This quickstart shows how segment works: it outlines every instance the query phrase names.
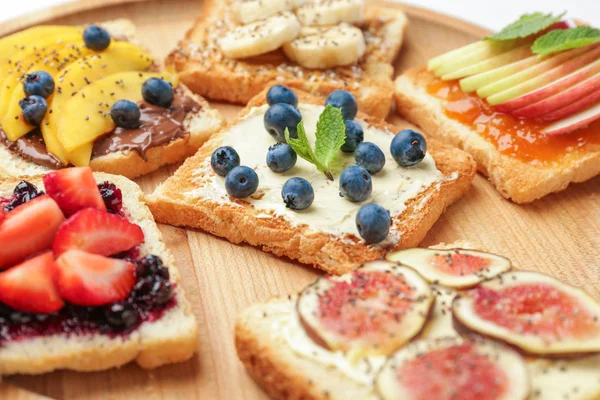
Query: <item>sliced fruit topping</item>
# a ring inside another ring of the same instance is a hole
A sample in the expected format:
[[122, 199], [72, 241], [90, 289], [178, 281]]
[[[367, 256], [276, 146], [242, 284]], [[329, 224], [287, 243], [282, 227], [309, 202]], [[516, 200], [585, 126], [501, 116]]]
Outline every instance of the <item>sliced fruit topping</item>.
[[560, 120], [544, 128], [541, 132], [547, 135], [557, 135], [569, 133], [577, 129], [585, 127], [596, 120], [600, 118], [600, 103], [599, 103], [582, 111]]
[[58, 311], [64, 306], [64, 302], [59, 295], [53, 283], [54, 259], [51, 252], [47, 252], [43, 254], [28, 260], [4, 272], [0, 273], [0, 301], [16, 310], [25, 312], [36, 313], [52, 313]]
[[[56, 118], [58, 137], [59, 142], [64, 149], [68, 159], [70, 153], [76, 151], [83, 146], [92, 145], [97, 138], [115, 129], [115, 124], [111, 115], [111, 108], [116, 102], [126, 100], [137, 103], [142, 100], [142, 87], [149, 78], [163, 77], [176, 87], [178, 83], [176, 76], [167, 76], [163, 74], [133, 71], [116, 73], [94, 82], [80, 90], [80, 96], [73, 97], [64, 104], [60, 117]], [[76, 166], [88, 166], [90, 159], [78, 159]]]
[[115, 303], [128, 297], [136, 282], [134, 264], [126, 261], [87, 253], [80, 250], [69, 250], [61, 255], [56, 261], [56, 267], [55, 282], [61, 297], [73, 304], [85, 306], [97, 306]]
[[396, 262], [414, 269], [429, 282], [439, 284], [453, 288], [465, 288], [474, 286], [481, 282], [492, 278], [502, 273], [510, 270], [512, 264], [510, 260], [504, 257], [489, 253], [474, 250], [462, 249], [450, 249], [446, 250], [414, 248], [391, 253], [385, 257], [390, 261]]
[[50, 249], [56, 233], [65, 218], [57, 203], [50, 196], [42, 195], [18, 207], [7, 214], [0, 227], [0, 269], [5, 269], [22, 261], [33, 254]]
[[224, 37], [219, 40], [219, 45], [224, 55], [230, 58], [243, 58], [260, 55], [277, 49], [285, 43], [292, 41], [298, 36], [301, 28], [297, 18], [292, 12], [285, 12], [253, 23], [236, 27], [230, 30]]
[[264, 19], [282, 12], [288, 11], [292, 11], [293, 6], [293, 2], [289, 0], [246, 0], [241, 2], [237, 2], [233, 8], [234, 15], [237, 21], [242, 24], [246, 24]]
[[470, 400], [523, 400], [528, 397], [530, 384], [525, 362], [519, 354], [512, 350], [495, 342], [471, 339], [451, 338], [442, 338], [434, 340], [415, 342], [399, 351], [388, 360], [376, 378], [376, 388], [384, 400], [432, 400], [449, 400], [453, 399]]
[[296, 13], [302, 25], [315, 26], [335, 25], [341, 22], [353, 23], [358, 21], [363, 18], [364, 0], [316, 0], [308, 2], [297, 9]]
[[[78, 91], [92, 82], [118, 72], [129, 71], [144, 71], [153, 63], [153, 59], [140, 47], [127, 42], [115, 42], [106, 50], [99, 54], [94, 54], [80, 59], [66, 66], [55, 79], [57, 86], [51, 100], [48, 104], [49, 110], [53, 109], [52, 113], [48, 112], [40, 126], [48, 151], [56, 156], [65, 164], [69, 161], [75, 165], [79, 158], [88, 159], [87, 154], [92, 152], [92, 145], [84, 146], [78, 151], [69, 153], [68, 161], [58, 140], [58, 120], [62, 114], [61, 109]], [[83, 125], [75, 121], [76, 126]]]
[[49, 173], [43, 178], [44, 184], [47, 192], [59, 205], [67, 217], [70, 216], [83, 209], [90, 208], [106, 211], [106, 207], [96, 183], [92, 170], [88, 167], [82, 167], [78, 168], [67, 168]]
[[570, 356], [589, 353], [600, 352], [600, 304], [585, 292], [542, 274], [531, 272], [509, 272], [466, 292], [454, 300], [452, 309], [455, 324], [465, 329], [506, 342], [519, 348], [527, 353], [548, 356]]
[[79, 211], [67, 220], [58, 230], [53, 245], [53, 250], [56, 256], [72, 249], [79, 249], [90, 253], [108, 256], [126, 251], [144, 242], [144, 233], [140, 227], [119, 216], [90, 208]]
[[339, 277], [322, 277], [302, 292], [298, 299], [297, 309], [301, 323], [309, 336], [319, 345], [329, 350], [348, 352], [352, 360], [369, 355], [387, 355], [399, 348], [420, 332], [425, 323], [433, 303], [433, 296], [429, 285], [413, 270], [383, 261], [369, 263], [351, 272]]
[[360, 29], [349, 24], [341, 24], [329, 27], [303, 27], [298, 38], [283, 45], [283, 49], [287, 57], [291, 60], [306, 68], [315, 69], [323, 69], [353, 64], [359, 60], [364, 54], [366, 50], [366, 45], [363, 33]]

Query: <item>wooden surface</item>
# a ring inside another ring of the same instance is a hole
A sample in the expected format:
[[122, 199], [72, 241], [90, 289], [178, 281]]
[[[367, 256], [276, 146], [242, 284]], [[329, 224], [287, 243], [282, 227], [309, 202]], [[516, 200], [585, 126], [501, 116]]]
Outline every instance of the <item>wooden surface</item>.
[[[176, 257], [182, 276], [182, 283], [192, 304], [200, 327], [198, 356], [189, 362], [146, 371], [132, 365], [99, 373], [58, 372], [38, 377], [15, 376], [4, 378], [6, 382], [55, 399], [223, 399], [248, 400], [267, 399], [248, 377], [238, 361], [233, 344], [232, 328], [236, 314], [250, 304], [300, 290], [317, 276], [317, 271], [246, 246], [238, 246], [202, 232], [161, 226], [165, 239]], [[600, 298], [600, 178], [572, 186], [566, 191], [525, 206], [518, 206], [502, 199], [485, 178], [478, 176], [472, 189], [465, 198], [447, 210], [425, 239], [423, 246], [460, 239], [466, 239], [512, 258], [520, 268], [542, 271], [586, 289], [596, 298]], [[123, 17], [130, 18], [138, 25], [140, 39], [158, 56], [165, 56], [201, 11], [201, 1], [182, 0], [134, 2], [134, 4], [114, 5], [115, 1], [82, 2], [86, 10], [78, 13], [75, 7], [55, 8], [51, 12], [0, 26], [0, 34], [22, 28], [28, 24], [46, 21], [57, 23], [75, 24]], [[393, 5], [407, 11], [410, 21], [407, 39], [397, 65], [397, 73], [407, 67], [422, 64], [430, 57], [482, 37], [487, 32], [478, 27], [422, 9]], [[149, 192], [176, 169], [169, 167], [138, 180], [144, 191]], [[22, 392], [0, 392], [1, 399], [24, 399]], [[238, 106], [218, 105], [229, 118], [236, 114]], [[391, 118], [399, 127], [405, 125], [396, 115]], [[90, 3], [110, 5], [90, 10]]]

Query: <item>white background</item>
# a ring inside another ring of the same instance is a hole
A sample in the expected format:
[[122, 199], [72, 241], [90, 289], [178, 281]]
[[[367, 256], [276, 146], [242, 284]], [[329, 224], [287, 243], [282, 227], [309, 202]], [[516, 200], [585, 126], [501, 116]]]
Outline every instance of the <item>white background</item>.
[[[404, 0], [404, 2], [446, 13], [478, 24], [496, 31], [516, 19], [521, 13], [533, 11], [556, 12], [568, 11], [568, 16], [572, 18], [578, 18], [600, 28], [600, 0], [453, 0]], [[0, 22], [33, 11], [40, 10], [53, 5], [69, 2], [69, 0], [0, 0]]]

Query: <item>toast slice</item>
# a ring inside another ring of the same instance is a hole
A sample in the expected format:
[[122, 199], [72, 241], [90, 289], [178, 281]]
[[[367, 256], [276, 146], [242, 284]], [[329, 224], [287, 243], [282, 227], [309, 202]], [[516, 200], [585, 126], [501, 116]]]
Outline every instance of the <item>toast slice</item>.
[[[192, 93], [189, 89], [182, 85], [185, 94], [193, 98], [200, 106], [200, 110], [196, 112], [189, 112], [184, 121], [184, 127], [187, 134], [166, 144], [150, 148], [146, 153], [146, 161], [142, 158], [138, 152], [130, 150], [122, 152], [116, 152], [93, 158], [90, 165], [95, 171], [117, 174], [132, 178], [154, 171], [162, 166], [181, 161], [194, 154], [201, 145], [216, 131], [224, 125], [225, 121], [219, 112], [211, 107], [205, 99]], [[52, 170], [47, 167], [34, 163], [9, 150], [5, 145], [0, 143], [0, 178], [4, 178], [20, 176], [33, 176], [47, 173]], [[99, 24], [109, 31], [113, 38], [131, 42], [140, 46], [139, 40], [136, 35], [136, 26], [128, 19], [116, 19]]]
[[[165, 311], [157, 320], [144, 322], [131, 333], [123, 335], [112, 335], [97, 333], [69, 335], [65, 333], [30, 337], [16, 341], [0, 342], [0, 375], [21, 374], [39, 374], [61, 369], [80, 371], [98, 371], [120, 366], [133, 361], [143, 368], [154, 368], [165, 364], [185, 361], [193, 355], [197, 347], [197, 323], [179, 281], [179, 275], [173, 256], [166, 247], [161, 234], [149, 210], [143, 202], [143, 194], [137, 185], [124, 177], [102, 173], [94, 173], [98, 184], [107, 181], [116, 184], [123, 194], [123, 209], [131, 222], [141, 226], [146, 239], [140, 247], [140, 256], [151, 254], [159, 256], [170, 273], [170, 280], [175, 286], [176, 304]], [[9, 195], [19, 180], [9, 179], [0, 183], [0, 196]], [[40, 177], [33, 177], [27, 180], [40, 188], [44, 188]]]
[[600, 150], [595, 146], [585, 146], [577, 152], [567, 153], [556, 161], [537, 164], [526, 162], [502, 153], [495, 146], [469, 127], [445, 115], [443, 101], [427, 93], [426, 86], [435, 77], [424, 68], [410, 69], [395, 80], [395, 97], [397, 110], [403, 117], [422, 128], [433, 137], [460, 148], [471, 154], [477, 163], [478, 170], [488, 177], [490, 181], [504, 197], [518, 203], [528, 203], [554, 192], [564, 190], [571, 183], [582, 182], [592, 178], [600, 173]]
[[363, 31], [367, 44], [366, 53], [357, 65], [323, 70], [306, 69], [290, 61], [281, 50], [242, 60], [226, 59], [215, 42], [233, 22], [228, 8], [234, 1], [207, 0], [203, 4], [202, 13], [184, 38], [165, 61], [167, 68], [179, 73], [181, 81], [197, 93], [210, 99], [245, 105], [251, 99], [265, 88], [275, 83], [280, 83], [318, 95], [324, 96], [337, 89], [347, 90], [353, 93], [357, 99], [361, 110], [370, 115], [384, 118], [389, 112], [392, 103], [393, 81], [393, 63], [397, 56], [403, 41], [408, 20], [405, 14], [397, 8], [386, 8], [367, 4], [365, 8], [365, 20], [357, 24]]
[[[273, 298], [264, 303], [250, 306], [237, 317], [235, 328], [235, 341], [238, 356], [248, 373], [273, 400], [381, 400], [373, 384], [354, 379], [334, 365], [318, 361], [311, 349], [320, 350], [316, 343], [309, 347], [298, 346], [294, 349], [289, 344], [292, 338], [297, 340], [301, 336], [291, 334], [301, 327], [296, 321], [296, 294], [284, 298]], [[555, 360], [532, 357], [526, 360], [531, 385], [530, 392], [533, 398], [556, 400], [567, 398], [574, 400], [589, 400], [600, 398], [600, 382], [596, 379], [600, 355], [586, 357]], [[453, 337], [459, 336], [452, 324], [451, 302], [457, 293], [453, 290], [436, 286], [435, 295], [435, 305], [423, 332], [414, 340]], [[450, 244], [440, 244], [431, 247], [439, 249], [449, 249], [453, 248], [474, 249], [479, 248], [468, 242], [461, 241]], [[303, 334], [303, 343], [310, 336]], [[304, 354], [297, 353], [301, 347]]]
[[[266, 90], [253, 99], [234, 122], [213, 137], [171, 177], [145, 198], [157, 221], [173, 225], [196, 227], [225, 238], [235, 244], [245, 242], [280, 256], [286, 256], [304, 263], [313, 265], [333, 274], [340, 274], [366, 261], [382, 258], [387, 251], [416, 246], [447, 207], [456, 201], [468, 190], [475, 175], [475, 164], [468, 154], [433, 140], [428, 140], [428, 151], [439, 172], [439, 180], [425, 189], [421, 187], [405, 202], [401, 212], [394, 214], [392, 209], [392, 226], [388, 239], [377, 245], [368, 245], [359, 237], [354, 224], [354, 216], [360, 206], [345, 200], [331, 207], [352, 207], [340, 222], [346, 221], [356, 233], [350, 234], [345, 231], [335, 232], [319, 227], [319, 220], [313, 224], [295, 220], [297, 214], [285, 214], [285, 210], [276, 212], [257, 209], [261, 203], [252, 203], [242, 200], [233, 201], [225, 194], [221, 195], [216, 191], [223, 190], [223, 180], [216, 176], [210, 166], [210, 158], [215, 149], [226, 144], [235, 148], [253, 141], [245, 138], [233, 143], [224, 142], [227, 133], [257, 113], [266, 111]], [[365, 126], [365, 141], [370, 141], [367, 129], [372, 128], [387, 141], [386, 133], [396, 133], [396, 128], [382, 120], [359, 112], [357, 119]], [[325, 100], [297, 90], [300, 107], [324, 104]], [[309, 173], [315, 168], [299, 158], [298, 163], [285, 177], [291, 177], [299, 171]], [[338, 198], [337, 182], [331, 182], [332, 188], [319, 201], [319, 192], [315, 196], [315, 204], [326, 200], [329, 194]], [[269, 140], [260, 117], [260, 128], [245, 135], [262, 135]], [[386, 153], [387, 165], [396, 165], [389, 152], [389, 143], [383, 149]], [[261, 154], [255, 165], [247, 165], [253, 168], [265, 165]], [[320, 205], [316, 212], [323, 212], [326, 219], [327, 208]], [[280, 185], [269, 193], [279, 196]], [[259, 182], [259, 190], [255, 195], [260, 199], [261, 187]], [[374, 186], [376, 189], [378, 176], [374, 176]], [[380, 184], [394, 185], [395, 181]], [[266, 169], [262, 169], [266, 175], [271, 172]], [[242, 166], [246, 162], [242, 154]], [[277, 204], [282, 200], [278, 197]]]

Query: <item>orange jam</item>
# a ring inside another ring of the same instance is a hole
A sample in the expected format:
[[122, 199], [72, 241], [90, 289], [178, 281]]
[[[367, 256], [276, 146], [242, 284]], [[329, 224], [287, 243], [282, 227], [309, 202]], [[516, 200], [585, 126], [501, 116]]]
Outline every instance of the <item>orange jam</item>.
[[595, 121], [587, 127], [567, 134], [553, 136], [541, 134], [541, 129], [548, 125], [548, 122], [539, 122], [532, 120], [520, 120], [510, 115], [495, 111], [486, 101], [473, 94], [467, 94], [462, 91], [457, 81], [445, 81], [435, 78], [428, 83], [427, 88], [428, 93], [447, 102], [444, 111], [447, 116], [470, 127], [494, 145], [501, 153], [533, 164], [537, 164], [559, 160], [567, 154], [592, 150], [596, 151], [600, 150], [600, 120]]

